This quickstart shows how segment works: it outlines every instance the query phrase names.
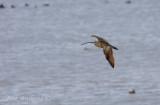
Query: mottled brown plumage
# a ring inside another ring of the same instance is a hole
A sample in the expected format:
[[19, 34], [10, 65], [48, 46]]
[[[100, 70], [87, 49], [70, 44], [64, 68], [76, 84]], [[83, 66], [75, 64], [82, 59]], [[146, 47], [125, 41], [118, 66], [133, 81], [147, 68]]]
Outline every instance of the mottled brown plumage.
[[[116, 48], [116, 47], [109, 44], [108, 41], [101, 37], [94, 35], [90, 36], [92, 37], [96, 37], [98, 40], [99, 41], [87, 42], [88, 43], [92, 43], [96, 46], [104, 49], [103, 50], [105, 56], [112, 68], [114, 68], [114, 62], [115, 64], [114, 60], [112, 48], [118, 50], [118, 48]], [[84, 43], [81, 45], [85, 44], [87, 43]]]

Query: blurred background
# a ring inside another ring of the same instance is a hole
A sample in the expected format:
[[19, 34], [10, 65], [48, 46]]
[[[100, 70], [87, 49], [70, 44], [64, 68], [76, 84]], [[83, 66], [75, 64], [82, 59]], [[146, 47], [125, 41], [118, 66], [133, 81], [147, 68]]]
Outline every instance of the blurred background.
[[[0, 4], [0, 88], [0, 104], [11, 105], [83, 105], [158, 105], [160, 102], [160, 62], [160, 37], [159, 33], [160, 29], [160, 23], [159, 19], [160, 15], [160, 0], [94, 0], [15, 0], [1, 0]], [[119, 50], [113, 50], [115, 61], [115, 69], [111, 68], [104, 56], [102, 49], [96, 47], [92, 44], [80, 45], [84, 42], [98, 40], [95, 38], [89, 37], [94, 34], [100, 36], [108, 40], [110, 44], [116, 46]], [[136, 92], [136, 94], [128, 94], [133, 88]]]

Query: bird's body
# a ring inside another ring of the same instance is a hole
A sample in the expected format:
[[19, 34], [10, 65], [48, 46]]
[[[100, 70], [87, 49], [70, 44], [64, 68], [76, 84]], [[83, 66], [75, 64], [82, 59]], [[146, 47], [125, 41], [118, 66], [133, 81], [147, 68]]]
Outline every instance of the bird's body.
[[[96, 37], [98, 40], [99, 41], [87, 42], [88, 43], [92, 43], [96, 46], [104, 49], [103, 50], [103, 51], [106, 58], [112, 67], [114, 68], [114, 60], [113, 53], [112, 49], [114, 49], [118, 50], [118, 48], [116, 48], [116, 47], [109, 44], [108, 41], [103, 38], [100, 37], [95, 35], [92, 35], [92, 37]], [[86, 44], [85, 42], [84, 44]]]

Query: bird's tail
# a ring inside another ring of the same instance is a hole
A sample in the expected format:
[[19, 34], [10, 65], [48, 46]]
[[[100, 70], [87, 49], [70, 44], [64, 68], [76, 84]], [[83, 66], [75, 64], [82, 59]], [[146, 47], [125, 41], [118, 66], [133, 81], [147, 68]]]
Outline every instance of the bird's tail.
[[118, 48], [114, 46], [111, 45], [112, 48], [116, 50], [118, 50]]
[[92, 42], [88, 42], [81, 44], [82, 45], [89, 43], [94, 43]]

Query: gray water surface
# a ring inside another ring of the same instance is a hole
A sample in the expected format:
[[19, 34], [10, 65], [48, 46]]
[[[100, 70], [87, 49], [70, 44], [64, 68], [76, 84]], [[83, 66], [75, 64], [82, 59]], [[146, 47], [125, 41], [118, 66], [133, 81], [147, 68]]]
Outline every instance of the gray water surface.
[[[158, 105], [160, 102], [160, 50], [160, 24], [159, 18], [160, 16], [160, 0], [133, 0], [130, 4], [126, 4], [124, 0], [51, 0], [0, 0], [7, 7], [0, 10], [1, 15], [0, 18], [0, 104], [7, 105], [88, 105]], [[81, 46], [81, 43], [89, 41], [98, 40], [89, 36], [95, 34], [105, 38], [113, 45], [120, 49], [118, 51], [114, 50], [115, 66], [113, 70], [105, 59], [101, 48], [98, 48], [91, 44]], [[135, 89], [136, 93], [132, 95], [127, 93], [133, 89]], [[48, 7], [42, 5], [46, 3], [50, 3]], [[13, 3], [16, 7], [14, 8], [9, 8]], [[23, 6], [25, 3], [29, 3], [28, 7]]]

